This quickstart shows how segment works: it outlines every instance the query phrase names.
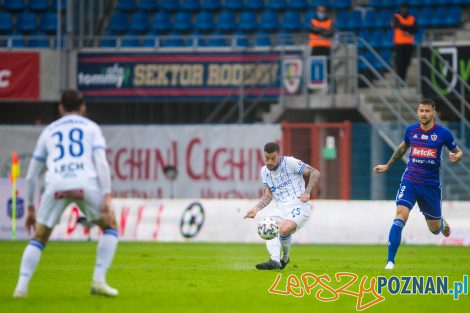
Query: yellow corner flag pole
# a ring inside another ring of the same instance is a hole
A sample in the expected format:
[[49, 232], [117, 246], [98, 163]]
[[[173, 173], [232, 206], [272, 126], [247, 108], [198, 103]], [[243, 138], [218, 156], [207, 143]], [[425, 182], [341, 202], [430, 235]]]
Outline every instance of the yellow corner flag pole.
[[10, 181], [12, 185], [12, 202], [11, 206], [12, 212], [12, 225], [11, 234], [12, 240], [16, 240], [16, 205], [17, 201], [16, 200], [17, 190], [16, 181], [17, 179], [20, 175], [20, 166], [18, 158], [16, 152], [13, 152], [12, 157], [11, 173], [10, 177]]

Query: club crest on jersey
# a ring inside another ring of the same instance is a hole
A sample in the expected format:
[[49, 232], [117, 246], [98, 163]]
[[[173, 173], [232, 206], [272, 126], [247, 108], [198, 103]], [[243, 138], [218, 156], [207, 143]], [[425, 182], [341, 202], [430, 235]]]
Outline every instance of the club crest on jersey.
[[431, 135], [431, 139], [432, 141], [436, 141], [437, 140], [437, 136], [438, 135], [435, 134]]
[[416, 133], [413, 137], [415, 139], [419, 138], [418, 137]]
[[429, 138], [427, 135], [423, 134], [421, 135], [421, 139], [426, 140]]

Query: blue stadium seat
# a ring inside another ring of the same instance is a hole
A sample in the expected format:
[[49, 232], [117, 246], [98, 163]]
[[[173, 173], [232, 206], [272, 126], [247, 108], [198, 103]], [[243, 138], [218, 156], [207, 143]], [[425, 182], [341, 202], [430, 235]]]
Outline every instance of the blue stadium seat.
[[108, 28], [110, 31], [117, 32], [123, 32], [128, 30], [128, 14], [126, 13], [119, 12], [115, 12], [111, 17]]
[[264, 9], [264, 0], [246, 0], [245, 3], [245, 9], [250, 10], [260, 10]]
[[331, 1], [331, 7], [336, 10], [347, 10], [351, 8], [351, 0], [334, 0], [336, 1]]
[[37, 30], [36, 16], [34, 13], [28, 12], [24, 12], [17, 15], [16, 30], [22, 32], [32, 32]]
[[335, 25], [338, 30], [343, 31], [349, 30], [349, 24], [350, 16], [349, 12], [345, 11], [340, 11], [339, 13], [338, 11], [335, 21]]
[[57, 30], [57, 21], [58, 23], [57, 17], [57, 13], [47, 12], [49, 13], [44, 13], [41, 17], [41, 19], [39, 27], [41, 31], [48, 33], [56, 32]]
[[219, 32], [213, 32], [215, 33], [211, 33], [208, 37], [207, 44], [207, 46], [212, 47], [222, 47], [227, 46], [227, 41], [224, 35], [225, 34], [223, 34]]
[[158, 8], [158, 4], [157, 0], [140, 0], [139, 5], [139, 10], [146, 11], [156, 11]]
[[49, 0], [30, 0], [29, 3], [29, 9], [33, 11], [44, 11], [48, 10], [49, 6]]
[[11, 42], [11, 47], [14, 48], [22, 48], [26, 47], [26, 41], [24, 36], [23, 35], [23, 34], [17, 32], [13, 32], [8, 35], [6, 43], [8, 46], [8, 38]]
[[100, 47], [105, 48], [112, 48], [116, 47], [117, 44], [116, 39], [116, 34], [111, 31], [108, 31], [108, 32], [104, 34], [105, 35], [101, 37], [100, 42]]
[[225, 9], [234, 10], [241, 10], [245, 9], [245, 0], [225, 0], [224, 3], [224, 7]]
[[170, 14], [166, 11], [159, 11], [155, 14], [151, 27], [152, 31], [156, 31], [160, 33], [164, 33], [170, 31], [171, 27], [171, 18]]
[[308, 11], [308, 12], [304, 14], [304, 23], [303, 21], [304, 26], [304, 30], [310, 30], [312, 26], [311, 21], [316, 15], [315, 11]]
[[173, 26], [173, 30], [180, 32], [186, 32], [191, 30], [192, 28], [192, 17], [190, 13], [186, 12], [178, 12], [175, 17], [174, 23]]
[[122, 37], [121, 42], [121, 47], [126, 47], [124, 48], [131, 47], [129, 48], [136, 47], [140, 47], [141, 45], [140, 39], [136, 33], [130, 32], [131, 33], [127, 33]]
[[288, 11], [283, 14], [283, 15], [281, 23], [281, 28], [286, 31], [292, 31], [290, 32], [300, 31], [302, 28], [301, 18], [299, 12], [295, 11]]
[[369, 39], [368, 37], [368, 42], [373, 48], [377, 49], [382, 47], [382, 45], [383, 31], [380, 29], [376, 29], [378, 30], [375, 30], [371, 33]]
[[266, 7], [271, 10], [282, 10], [286, 9], [287, 5], [287, 4], [285, 0], [267, 0], [267, 5]]
[[135, 0], [118, 0], [117, 2], [116, 9], [120, 11], [133, 11], [138, 9], [136, 8], [138, 8]]
[[190, 11], [194, 11], [199, 10], [200, 6], [199, 0], [181, 0], [181, 9], [183, 10]]
[[188, 43], [188, 46], [192, 46], [203, 47], [207, 46], [207, 42], [203, 33], [197, 31], [193, 31], [189, 36], [190, 36], [190, 39]]
[[161, 45], [167, 47], [183, 47], [187, 45], [187, 43], [185, 39], [181, 37], [181, 34], [174, 32], [172, 32], [166, 36], [166, 40], [162, 40]]
[[391, 63], [391, 50], [387, 48], [388, 49], [381, 49], [379, 53], [382, 58], [386, 63], [390, 65]]
[[422, 6], [426, 6], [426, 0], [408, 0], [408, 5], [411, 6], [421, 7]]
[[269, 34], [264, 32], [259, 32], [255, 34], [255, 45], [258, 46], [270, 46], [272, 45], [271, 38]]
[[30, 36], [28, 43], [28, 47], [35, 48], [48, 48], [50, 47], [50, 43], [49, 39], [45, 33], [44, 33], [38, 32], [40, 33], [35, 33]]
[[67, 0], [52, 0], [50, 7], [53, 10], [57, 10], [59, 3], [60, 1], [61, 11], [62, 11], [66, 9], [67, 5]]
[[207, 10], [219, 10], [222, 8], [221, 1], [222, 0], [204, 0], [202, 5], [202, 9]]
[[150, 32], [146, 34], [145, 33], [142, 44], [143, 47], [156, 47], [160, 46], [159, 34], [156, 32]]
[[322, 5], [328, 8], [330, 7], [330, 2], [327, 0], [311, 0], [309, 6], [311, 9], [315, 9], [320, 5]]
[[385, 10], [381, 10], [377, 12], [375, 23], [375, 26], [378, 27], [391, 27], [391, 23], [393, 16], [392, 12], [390, 10], [386, 9]]
[[[363, 29], [359, 32], [358, 37], [360, 37], [366, 41], [368, 40], [370, 33], [368, 30], [364, 29]], [[358, 47], [359, 49], [363, 49], [364, 47], [364, 45], [362, 41], [358, 39]]]
[[13, 29], [13, 21], [12, 16], [10, 13], [6, 12], [0, 12], [0, 33], [7, 33], [12, 31]]
[[373, 10], [367, 10], [362, 21], [362, 28], [372, 28], [376, 26], [377, 11]]
[[460, 26], [462, 17], [461, 18], [462, 15], [461, 8], [457, 6], [452, 6], [454, 7], [449, 8], [447, 15], [446, 21], [446, 25], [453, 27], [455, 27]]
[[256, 30], [258, 27], [257, 18], [256, 13], [247, 11], [245, 11], [240, 14], [239, 23], [238, 22], [239, 27], [239, 30], [248, 32]]
[[162, 9], [169, 11], [176, 11], [180, 9], [180, 5], [179, 1], [175, 0], [161, 0], [161, 5], [160, 5]]
[[250, 46], [250, 42], [248, 37], [245, 33], [239, 32], [235, 32], [233, 38], [237, 47], [248, 47]]
[[362, 25], [362, 12], [358, 10], [352, 10], [354, 11], [350, 12], [348, 23], [348, 26], [349, 30], [355, 30], [353, 31], [360, 29]]
[[214, 29], [215, 26], [214, 21], [214, 16], [212, 12], [208, 11], [201, 11], [196, 15], [196, 20], [194, 25], [194, 29], [200, 31], [206, 32]]
[[387, 0], [369, 0], [368, 6], [380, 8], [385, 7], [387, 7]]
[[235, 13], [232, 11], [222, 11], [219, 15], [218, 23], [216, 28], [220, 31], [227, 32], [231, 32], [235, 30], [237, 26]]
[[428, 27], [432, 26], [431, 16], [432, 17], [434, 13], [434, 12], [432, 8], [430, 7], [425, 7], [417, 12], [417, 22], [420, 27]]
[[393, 47], [393, 31], [392, 29], [388, 29], [386, 32], [385, 36], [382, 36], [382, 40], [381, 47], [384, 48], [389, 49]]
[[269, 11], [265, 11], [262, 13], [260, 18], [259, 29], [263, 31], [273, 32], [278, 30], [279, 28], [278, 15], [275, 11], [273, 11], [267, 10]]
[[290, 0], [289, 5], [291, 9], [298, 10], [302, 10], [300, 11], [307, 9], [308, 5], [308, 1], [306, 0]]
[[282, 46], [293, 45], [294, 43], [292, 37], [293, 36], [289, 33], [283, 32], [279, 32], [276, 37], [277, 40], [276, 44], [280, 46]]
[[25, 9], [25, 7], [24, 0], [4, 0], [3, 8], [6, 10], [11, 11], [21, 11]]
[[147, 32], [150, 28], [148, 13], [143, 11], [138, 11], [132, 16], [131, 21], [129, 28], [131, 31], [140, 33], [145, 32]]

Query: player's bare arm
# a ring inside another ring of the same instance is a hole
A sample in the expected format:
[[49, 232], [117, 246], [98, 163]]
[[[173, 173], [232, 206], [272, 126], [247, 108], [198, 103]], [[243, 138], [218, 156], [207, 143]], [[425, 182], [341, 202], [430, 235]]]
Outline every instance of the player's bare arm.
[[451, 163], [456, 163], [460, 161], [462, 159], [463, 155], [463, 151], [458, 147], [456, 147], [456, 148], [449, 152], [449, 159]]
[[303, 172], [303, 176], [308, 178], [307, 187], [306, 185], [305, 192], [297, 197], [303, 202], [307, 202], [310, 198], [311, 193], [313, 189], [316, 185], [317, 184], [320, 177], [320, 172], [316, 169], [312, 167], [309, 165], [307, 165], [304, 170]]
[[409, 144], [408, 144], [403, 141], [397, 147], [388, 162], [385, 164], [378, 165], [373, 168], [374, 173], [382, 173], [388, 170], [395, 162], [399, 160], [404, 156], [407, 151], [409, 147]]
[[28, 205], [27, 208], [27, 213], [25, 221], [25, 227], [29, 234], [31, 233], [31, 230], [35, 230], [36, 219], [35, 206], [33, 205]]
[[246, 216], [245, 214], [244, 218], [253, 218], [256, 216], [257, 212], [263, 209], [264, 208], [271, 202], [272, 198], [272, 193], [270, 189], [271, 188], [265, 187], [263, 191], [263, 194], [261, 198], [255, 206], [255, 207], [247, 211]]

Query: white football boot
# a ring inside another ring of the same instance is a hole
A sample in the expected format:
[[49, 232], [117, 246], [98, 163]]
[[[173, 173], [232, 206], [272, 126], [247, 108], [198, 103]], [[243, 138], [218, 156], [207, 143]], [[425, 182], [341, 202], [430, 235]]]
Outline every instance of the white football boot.
[[386, 264], [385, 269], [388, 270], [393, 270], [395, 265], [394, 264], [394, 263], [390, 261]]
[[16, 299], [23, 299], [27, 298], [28, 294], [27, 291], [25, 291], [15, 290], [13, 294], [13, 298]]
[[111, 287], [104, 282], [100, 283], [101, 282], [97, 282], [93, 281], [92, 284], [90, 292], [94, 295], [103, 295], [109, 297], [116, 297], [119, 293], [120, 292], [116, 289]]

